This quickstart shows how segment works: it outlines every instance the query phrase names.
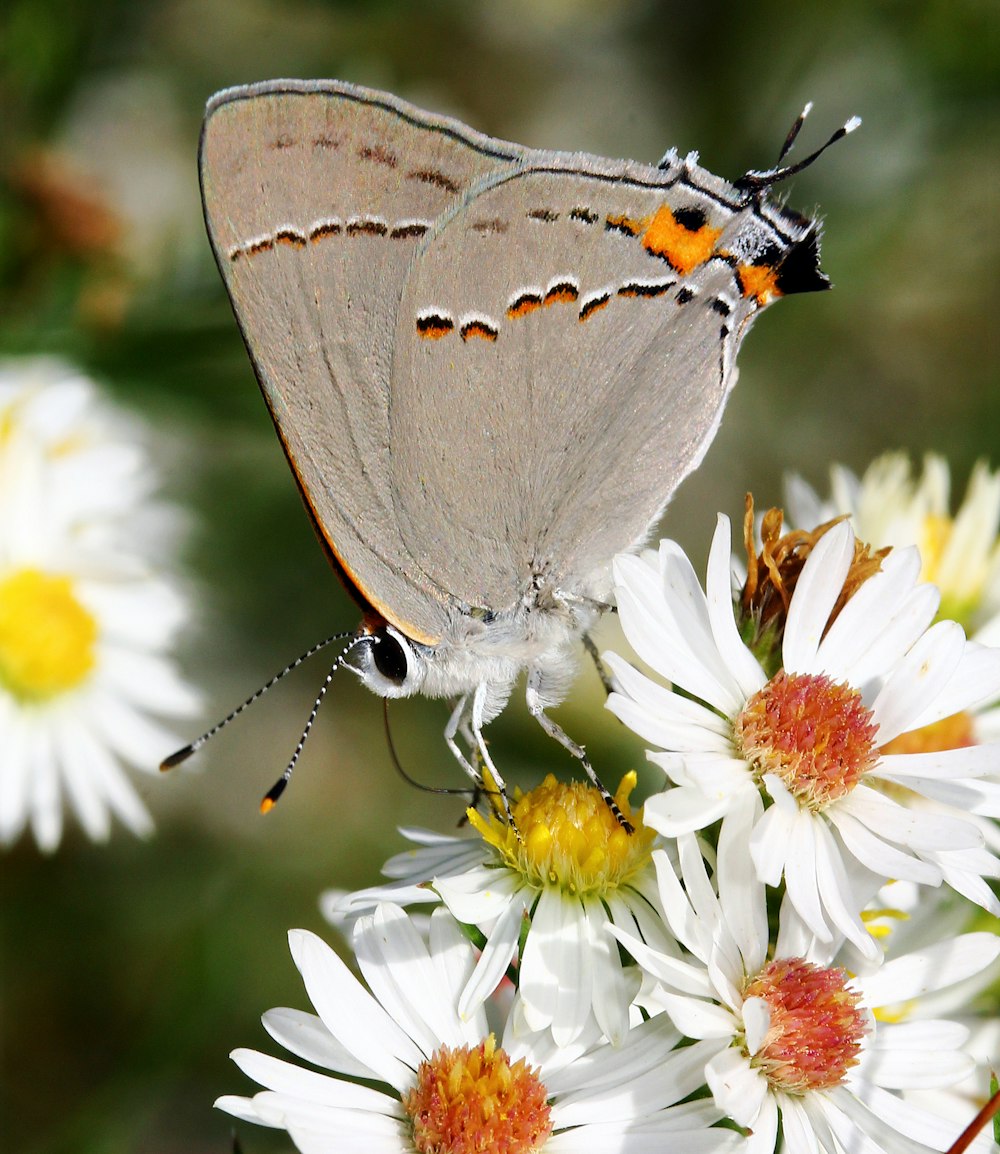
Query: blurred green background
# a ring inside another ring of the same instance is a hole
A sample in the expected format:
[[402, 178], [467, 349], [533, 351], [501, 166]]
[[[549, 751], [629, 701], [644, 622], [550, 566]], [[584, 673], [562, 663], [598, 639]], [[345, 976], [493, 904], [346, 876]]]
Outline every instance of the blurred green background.
[[[729, 178], [768, 163], [807, 98], [816, 105], [798, 146], [801, 155], [854, 113], [865, 127], [789, 184], [789, 202], [825, 217], [824, 263], [837, 291], [782, 302], [761, 321], [741, 354], [741, 380], [707, 462], [676, 498], [666, 524], [702, 565], [718, 509], [738, 515], [748, 487], [762, 504], [779, 502], [782, 472], [795, 468], [820, 485], [834, 459], [861, 469], [886, 447], [945, 452], [961, 484], [977, 456], [997, 457], [1000, 399], [996, 385], [998, 18], [997, 0], [783, 4], [444, 0], [435, 3], [242, 0], [7, 0], [0, 10], [0, 353], [63, 353], [153, 422], [167, 494], [194, 510], [185, 575], [198, 608], [182, 656], [189, 676], [207, 688], [206, 724], [312, 642], [357, 618], [315, 543], [260, 396], [202, 231], [195, 158], [202, 106], [213, 90], [276, 76], [337, 77], [384, 88], [492, 134], [532, 145], [657, 160], [673, 144]], [[333, 688], [290, 792], [266, 820], [256, 813], [258, 798], [283, 767], [325, 669], [322, 659], [281, 686], [187, 770], [138, 782], [159, 829], [147, 844], [117, 830], [109, 846], [92, 847], [72, 825], [58, 853], [44, 859], [27, 838], [0, 862], [0, 1148], [37, 1154], [229, 1152], [231, 1121], [210, 1107], [216, 1095], [250, 1088], [226, 1056], [234, 1045], [268, 1046], [257, 1017], [267, 1006], [306, 1004], [283, 935], [290, 925], [325, 931], [316, 904], [322, 888], [372, 885], [404, 822], [453, 829], [462, 811], [458, 800], [419, 794], [397, 780], [385, 749], [380, 702], [345, 676]], [[594, 671], [586, 669], [559, 720], [587, 745], [606, 781], [643, 764], [642, 749], [603, 714]], [[433, 785], [462, 785], [440, 738], [447, 707], [418, 699], [392, 708], [394, 738], [409, 771]], [[537, 733], [518, 696], [491, 732], [495, 756], [512, 779], [573, 768]], [[243, 1128], [246, 1154], [288, 1148], [283, 1135]]]

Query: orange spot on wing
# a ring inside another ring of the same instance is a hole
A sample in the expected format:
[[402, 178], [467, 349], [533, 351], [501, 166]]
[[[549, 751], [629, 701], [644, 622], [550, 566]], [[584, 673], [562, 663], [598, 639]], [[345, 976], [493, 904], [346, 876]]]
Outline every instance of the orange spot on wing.
[[417, 329], [419, 336], [426, 339], [439, 339], [454, 331], [454, 322], [448, 318], [437, 316], [418, 318]]
[[741, 291], [744, 297], [754, 297], [760, 306], [767, 305], [772, 300], [782, 295], [777, 283], [778, 277], [778, 270], [768, 265], [741, 265], [736, 269]]
[[587, 320], [598, 311], [606, 307], [610, 299], [609, 294], [587, 300], [579, 311], [579, 320], [582, 322]]
[[544, 303], [546, 306], [556, 303], [571, 303], [576, 301], [579, 296], [579, 292], [573, 285], [567, 284], [559, 284], [550, 289], [545, 296]]
[[692, 231], [677, 220], [669, 206], [663, 203], [658, 209], [642, 237], [643, 247], [652, 254], [663, 258], [682, 275], [686, 275], [709, 259], [713, 255], [722, 230], [706, 224]]
[[526, 294], [521, 297], [510, 305], [507, 310], [507, 316], [511, 319], [516, 319], [524, 316], [541, 307], [543, 302], [541, 296], [533, 294]]
[[461, 336], [464, 341], [474, 337], [486, 340], [490, 342], [496, 342], [498, 335], [497, 331], [484, 322], [478, 321], [471, 321], [462, 326], [461, 331]]
[[606, 216], [606, 226], [608, 230], [621, 232], [629, 236], [637, 236], [644, 228], [648, 219], [632, 218], [625, 214], [614, 214]]
[[306, 237], [294, 230], [288, 229], [284, 229], [277, 232], [275, 238], [276, 243], [284, 244], [294, 248], [301, 249], [307, 244]]

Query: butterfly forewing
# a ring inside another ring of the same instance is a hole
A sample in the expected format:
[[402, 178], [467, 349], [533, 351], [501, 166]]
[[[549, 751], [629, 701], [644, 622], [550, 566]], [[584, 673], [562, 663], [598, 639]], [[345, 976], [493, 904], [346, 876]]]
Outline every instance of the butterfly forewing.
[[390, 471], [389, 380], [399, 301], [414, 252], [439, 219], [486, 173], [516, 164], [520, 149], [481, 136], [448, 119], [430, 117], [387, 95], [336, 83], [277, 82], [219, 94], [209, 106], [201, 145], [201, 179], [207, 223], [213, 247], [268, 405], [315, 521], [345, 572], [385, 616], [417, 639], [435, 641], [444, 628], [443, 605], [415, 566], [396, 527]]

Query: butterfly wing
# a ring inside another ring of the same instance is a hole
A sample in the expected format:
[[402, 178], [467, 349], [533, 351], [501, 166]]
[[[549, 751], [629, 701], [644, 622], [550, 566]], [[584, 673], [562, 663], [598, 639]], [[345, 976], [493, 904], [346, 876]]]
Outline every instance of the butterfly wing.
[[445, 629], [447, 612], [440, 590], [415, 565], [395, 519], [390, 462], [389, 383], [399, 302], [413, 256], [422, 239], [484, 174], [516, 167], [524, 150], [480, 135], [448, 118], [432, 117], [388, 95], [336, 82], [281, 81], [222, 92], [209, 103], [201, 142], [200, 167], [205, 216], [212, 245], [265, 398], [311, 514], [338, 566], [371, 604], [411, 637], [433, 643]]
[[532, 152], [520, 170], [487, 177], [477, 191], [425, 239], [408, 279], [398, 315], [390, 401], [392, 491], [398, 524], [407, 549], [430, 581], [466, 604], [496, 611], [530, 601], [532, 589], [599, 598], [607, 594], [611, 558], [643, 540], [681, 479], [696, 466], [715, 432], [735, 376], [733, 364], [739, 342], [759, 306], [780, 293], [776, 283], [791, 252], [815, 246], [814, 226], [797, 216], [753, 203], [691, 162], [672, 157], [660, 168], [588, 157]]

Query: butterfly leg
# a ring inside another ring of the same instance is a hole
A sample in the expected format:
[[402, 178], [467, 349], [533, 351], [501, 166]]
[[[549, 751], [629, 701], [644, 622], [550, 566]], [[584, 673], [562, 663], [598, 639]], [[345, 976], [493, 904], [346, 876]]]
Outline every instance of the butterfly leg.
[[444, 737], [449, 749], [466, 773], [477, 785], [481, 784], [481, 775], [466, 756], [456, 740], [457, 736], [460, 731], [467, 736], [468, 722], [467, 718], [469, 695], [465, 694], [459, 699], [450, 716], [445, 728]]
[[547, 734], [558, 742], [573, 756], [579, 761], [593, 784], [600, 792], [605, 802], [623, 829], [630, 833], [634, 832], [634, 828], [621, 811], [610, 792], [598, 778], [586, 754], [585, 748], [572, 740], [559, 725], [544, 712], [543, 700], [540, 690], [540, 676], [536, 669], [529, 676], [526, 692], [526, 701], [529, 711]]
[[[470, 694], [462, 695], [450, 716], [444, 734], [446, 742], [453, 755], [478, 788], [491, 795], [499, 791], [507, 818], [513, 827], [513, 821], [504, 781], [492, 760], [482, 733], [484, 706], [486, 695], [486, 685], [481, 685], [473, 692], [470, 708]], [[486, 767], [493, 783], [484, 783], [483, 776], [462, 750], [456, 739], [460, 731]]]

